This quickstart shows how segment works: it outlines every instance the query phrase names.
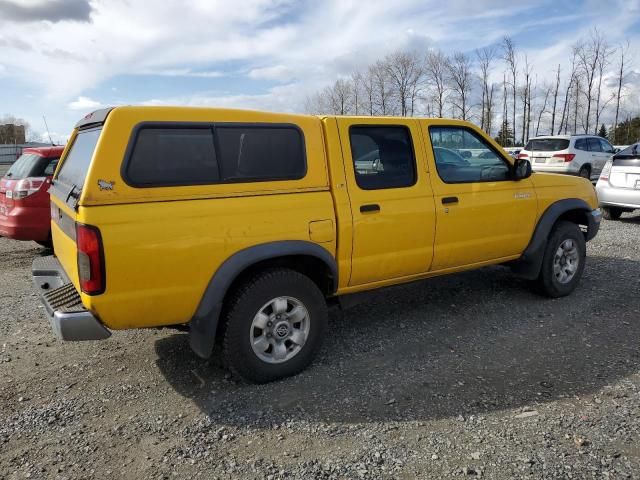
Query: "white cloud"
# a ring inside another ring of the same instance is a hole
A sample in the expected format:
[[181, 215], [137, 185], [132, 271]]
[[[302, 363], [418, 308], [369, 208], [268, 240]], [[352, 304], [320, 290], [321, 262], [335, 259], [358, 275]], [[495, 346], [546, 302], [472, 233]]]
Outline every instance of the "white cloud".
[[[540, 82], [551, 79], [558, 62], [566, 70], [572, 43], [596, 24], [614, 43], [631, 34], [634, 38], [631, 51], [640, 50], [640, 35], [630, 29], [639, 16], [638, 0], [584, 0], [585, 4], [569, 15], [550, 0], [531, 2], [516, 0], [485, 0], [473, 2], [466, 0], [407, 0], [362, 2], [354, 0], [328, 0], [321, 2], [301, 2], [294, 0], [243, 0], [242, 5], [224, 0], [155, 1], [152, 8], [142, 0], [90, 1], [74, 0], [74, 5], [89, 4], [91, 9], [82, 15], [66, 12], [66, 21], [54, 21], [42, 12], [16, 21], [0, 15], [0, 76], [10, 76], [26, 90], [36, 93], [33, 104], [34, 113], [46, 103], [49, 116], [62, 109], [67, 116], [60, 115], [58, 131], [68, 128], [73, 111], [98, 109], [103, 103], [86, 95], [111, 100], [115, 87], [105, 84], [112, 78], [125, 75], [152, 75], [175, 79], [176, 85], [188, 85], [191, 78], [212, 79], [228, 76], [232, 83], [242, 74], [253, 80], [247, 88], [256, 89], [259, 80], [279, 87], [242, 93], [240, 85], [229, 91], [170, 94], [146, 102], [235, 106], [276, 110], [301, 110], [306, 96], [341, 76], [363, 68], [399, 48], [424, 52], [430, 47], [471, 52], [476, 48], [498, 42], [505, 33], [511, 35], [522, 53], [527, 53]], [[118, 82], [117, 94], [124, 103], [140, 102], [140, 89]], [[523, 49], [520, 38], [531, 37], [532, 32], [539, 32], [540, 42]], [[549, 46], [546, 30], [565, 22], [566, 29], [554, 29], [553, 45]], [[529, 15], [530, 9], [548, 5], [548, 16]], [[501, 80], [503, 64], [496, 61], [495, 76]], [[44, 19], [33, 28], [24, 22]], [[0, 105], [6, 104], [0, 92]]]
[[248, 76], [253, 79], [262, 79], [267, 80], [286, 81], [292, 79], [292, 72], [290, 68], [284, 65], [274, 65], [276, 66], [265, 67], [252, 69], [249, 73]]
[[69, 103], [68, 103], [67, 107], [71, 110], [87, 111], [91, 111], [100, 108], [104, 106], [101, 102], [97, 101], [85, 96], [78, 96], [77, 99]]

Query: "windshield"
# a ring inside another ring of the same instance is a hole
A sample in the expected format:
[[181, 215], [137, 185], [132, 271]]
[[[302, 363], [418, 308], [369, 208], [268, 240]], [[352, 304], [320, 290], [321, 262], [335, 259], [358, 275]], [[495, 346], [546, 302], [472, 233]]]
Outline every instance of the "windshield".
[[62, 183], [80, 188], [84, 185], [85, 178], [90, 165], [97, 142], [101, 132], [101, 128], [80, 131], [75, 138], [66, 157], [63, 161], [62, 165], [56, 179]]
[[51, 159], [45, 158], [39, 155], [31, 153], [24, 154], [16, 160], [4, 176], [13, 180], [18, 180], [30, 177], [36, 177], [45, 176], [44, 171]]
[[533, 139], [529, 141], [525, 147], [525, 150], [532, 151], [555, 151], [564, 150], [569, 147], [569, 139], [551, 138], [542, 138], [540, 139]]

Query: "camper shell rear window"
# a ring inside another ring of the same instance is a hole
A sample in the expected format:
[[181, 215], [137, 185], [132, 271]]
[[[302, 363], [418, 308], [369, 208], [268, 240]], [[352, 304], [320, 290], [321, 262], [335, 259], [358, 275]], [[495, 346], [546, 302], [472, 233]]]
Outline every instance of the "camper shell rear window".
[[70, 186], [74, 186], [80, 189], [83, 187], [96, 146], [102, 130], [101, 127], [79, 131], [74, 139], [72, 144], [69, 149], [67, 154], [62, 161], [62, 164], [55, 180]]
[[303, 133], [297, 126], [289, 124], [261, 124], [221, 123], [215, 124], [203, 123], [189, 124], [160, 123], [142, 123], [134, 129], [122, 169], [122, 177], [130, 186], [141, 187], [176, 186], [301, 179], [306, 175], [307, 168]]

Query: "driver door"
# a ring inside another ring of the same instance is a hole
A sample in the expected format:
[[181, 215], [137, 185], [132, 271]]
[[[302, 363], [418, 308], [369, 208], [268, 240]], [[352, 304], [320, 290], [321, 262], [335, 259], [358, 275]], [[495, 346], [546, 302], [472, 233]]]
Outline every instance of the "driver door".
[[465, 125], [451, 125], [422, 121], [422, 129], [427, 149], [436, 209], [436, 235], [434, 245], [433, 271], [470, 265], [516, 256], [522, 253], [531, 239], [537, 213], [536, 195], [531, 179], [514, 181], [511, 174], [512, 166], [506, 155], [489, 143], [479, 131]]

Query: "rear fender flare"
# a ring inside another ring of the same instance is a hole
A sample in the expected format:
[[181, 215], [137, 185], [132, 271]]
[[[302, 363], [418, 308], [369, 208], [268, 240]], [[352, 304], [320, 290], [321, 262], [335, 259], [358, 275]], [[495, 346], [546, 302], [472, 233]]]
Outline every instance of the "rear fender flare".
[[225, 298], [230, 287], [242, 272], [259, 262], [267, 260], [290, 256], [312, 256], [322, 261], [328, 268], [331, 274], [330, 283], [330, 293], [335, 293], [338, 285], [338, 268], [335, 258], [324, 248], [314, 243], [306, 241], [279, 241], [258, 245], [241, 250], [230, 257], [220, 266], [211, 279], [204, 293], [196, 312], [190, 321], [189, 337], [191, 347], [197, 355], [203, 358], [209, 358], [213, 349], [219, 319]]

